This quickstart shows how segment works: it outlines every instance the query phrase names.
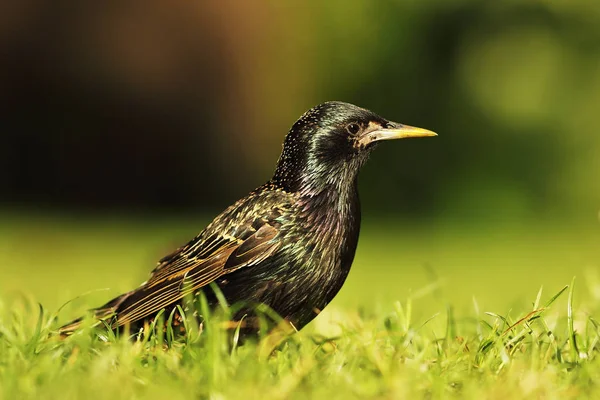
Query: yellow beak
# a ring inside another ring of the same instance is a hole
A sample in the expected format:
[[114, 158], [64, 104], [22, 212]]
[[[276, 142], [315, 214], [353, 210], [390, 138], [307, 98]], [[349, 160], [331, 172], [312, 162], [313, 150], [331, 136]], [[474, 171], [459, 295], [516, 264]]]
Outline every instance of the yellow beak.
[[359, 143], [366, 146], [371, 143], [384, 140], [402, 139], [407, 138], [429, 137], [438, 136], [435, 132], [426, 129], [395, 123], [390, 123], [390, 128], [381, 128], [366, 133], [359, 139]]

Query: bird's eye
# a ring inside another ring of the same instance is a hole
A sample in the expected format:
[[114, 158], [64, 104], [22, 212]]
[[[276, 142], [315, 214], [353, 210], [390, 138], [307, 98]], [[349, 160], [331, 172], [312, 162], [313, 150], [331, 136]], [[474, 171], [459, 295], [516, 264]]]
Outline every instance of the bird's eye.
[[357, 134], [360, 130], [360, 126], [356, 123], [351, 123], [346, 126], [346, 130], [351, 134]]

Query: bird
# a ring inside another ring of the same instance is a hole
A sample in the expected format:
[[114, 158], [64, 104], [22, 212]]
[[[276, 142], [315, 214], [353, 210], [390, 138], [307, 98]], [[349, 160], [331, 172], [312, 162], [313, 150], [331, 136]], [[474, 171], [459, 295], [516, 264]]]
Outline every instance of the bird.
[[[201, 292], [211, 308], [219, 304], [215, 286], [229, 304], [243, 304], [233, 319], [238, 322], [254, 312], [254, 305], [261, 304], [267, 306], [298, 331], [316, 317], [332, 300], [340, 290], [347, 277], [354, 259], [359, 237], [361, 214], [358, 191], [358, 174], [371, 153], [381, 142], [393, 139], [429, 137], [438, 135], [429, 130], [390, 121], [369, 110], [345, 102], [329, 101], [318, 105], [305, 112], [293, 125], [285, 137], [282, 151], [272, 178], [227, 208], [190, 241], [159, 261], [146, 281], [137, 288], [121, 295], [101, 306], [90, 311], [93, 319], [114, 329], [133, 327], [132, 331], [145, 326], [162, 311], [166, 315], [179, 309], [190, 298], [197, 299]], [[79, 330], [84, 318], [80, 318], [57, 329], [63, 338]], [[259, 328], [250, 326], [252, 333]]]

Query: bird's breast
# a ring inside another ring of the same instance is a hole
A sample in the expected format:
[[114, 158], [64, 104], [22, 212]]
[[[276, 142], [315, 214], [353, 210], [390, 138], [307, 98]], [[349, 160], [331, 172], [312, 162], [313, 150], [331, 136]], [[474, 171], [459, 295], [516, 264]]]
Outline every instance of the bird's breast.
[[360, 229], [360, 208], [357, 196], [350, 199], [347, 198], [343, 208], [331, 206], [326, 203], [310, 207], [304, 206], [297, 223], [303, 233], [297, 236], [295, 245], [302, 250], [304, 256], [301, 262], [297, 267], [303, 274], [308, 286], [313, 288], [315, 292], [322, 292], [326, 302], [330, 301], [340, 289], [347, 276], [354, 258]]

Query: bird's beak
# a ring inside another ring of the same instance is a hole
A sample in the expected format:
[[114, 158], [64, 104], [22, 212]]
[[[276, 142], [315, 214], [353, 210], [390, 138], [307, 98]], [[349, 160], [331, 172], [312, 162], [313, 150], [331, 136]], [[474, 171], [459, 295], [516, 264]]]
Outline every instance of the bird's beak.
[[374, 130], [368, 131], [358, 140], [361, 145], [367, 145], [374, 142], [386, 140], [410, 138], [427, 137], [438, 136], [435, 132], [428, 130], [398, 123], [390, 122], [387, 128], [383, 128], [379, 126]]

